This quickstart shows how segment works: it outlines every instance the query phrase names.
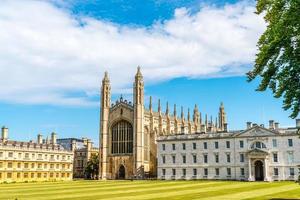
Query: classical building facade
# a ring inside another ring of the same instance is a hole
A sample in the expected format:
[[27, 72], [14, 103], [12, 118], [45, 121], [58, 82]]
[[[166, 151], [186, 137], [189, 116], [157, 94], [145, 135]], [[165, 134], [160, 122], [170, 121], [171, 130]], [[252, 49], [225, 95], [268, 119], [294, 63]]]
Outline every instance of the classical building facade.
[[101, 91], [100, 138], [100, 163], [99, 168], [100, 178], [105, 179], [117, 179], [157, 177], [157, 147], [156, 140], [158, 136], [169, 135], [176, 135], [180, 133], [192, 134], [201, 132], [201, 133], [225, 131], [227, 130], [226, 116], [223, 104], [221, 104], [218, 118], [214, 122], [211, 116], [209, 120], [206, 114], [204, 121], [197, 106], [194, 107], [192, 117], [189, 109], [186, 118], [185, 117], [182, 106], [180, 116], [178, 118], [176, 105], [174, 105], [174, 109], [172, 113], [167, 102], [165, 112], [162, 111], [160, 101], [158, 103], [158, 108], [155, 112], [152, 107], [152, 98], [149, 99], [149, 107], [147, 110], [144, 103], [144, 83], [142, 74], [140, 68], [138, 67], [133, 86], [133, 103], [129, 101], [125, 100], [121, 97], [115, 104], [111, 104], [111, 90], [110, 81], [107, 72], [106, 72], [102, 81]]
[[76, 178], [86, 178], [85, 175], [85, 169], [87, 165], [87, 163], [90, 159], [92, 155], [98, 155], [99, 151], [99, 148], [93, 147], [93, 144], [91, 140], [86, 138], [79, 139], [77, 138], [60, 138], [62, 139], [57, 139], [57, 143], [61, 145], [66, 149], [74, 152], [73, 173], [73, 177]]
[[214, 133], [181, 134], [166, 136], [160, 136], [157, 141], [158, 147], [158, 179], [212, 179], [235, 180], [262, 181], [291, 180], [297, 180], [299, 171], [300, 161], [300, 139], [297, 133], [300, 126], [300, 119], [296, 119], [296, 127], [286, 128], [280, 128], [278, 123], [274, 123], [271, 119], [269, 123], [269, 128], [248, 122], [246, 130]]
[[2, 130], [0, 142], [0, 182], [13, 182], [36, 181], [61, 180], [72, 180], [73, 158], [73, 152], [66, 150], [60, 145], [56, 144], [56, 134], [54, 133], [51, 134], [51, 139], [42, 140], [42, 135], [39, 134], [36, 142], [31, 141], [29, 142], [14, 141], [8, 139], [8, 128], [4, 127], [3, 126]]

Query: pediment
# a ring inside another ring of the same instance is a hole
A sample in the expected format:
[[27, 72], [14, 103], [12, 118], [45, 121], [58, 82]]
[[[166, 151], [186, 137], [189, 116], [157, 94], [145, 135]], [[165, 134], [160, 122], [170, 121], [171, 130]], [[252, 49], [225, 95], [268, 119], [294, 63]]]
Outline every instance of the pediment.
[[251, 128], [244, 131], [238, 134], [237, 136], [243, 136], [243, 137], [247, 136], [252, 137], [269, 136], [275, 136], [279, 134], [279, 133], [276, 132], [265, 128], [260, 126], [253, 126], [255, 127], [251, 127]]
[[250, 150], [246, 153], [248, 153], [248, 155], [252, 155], [253, 157], [253, 155], [257, 156], [262, 155], [268, 155], [268, 152], [265, 151], [257, 148]]

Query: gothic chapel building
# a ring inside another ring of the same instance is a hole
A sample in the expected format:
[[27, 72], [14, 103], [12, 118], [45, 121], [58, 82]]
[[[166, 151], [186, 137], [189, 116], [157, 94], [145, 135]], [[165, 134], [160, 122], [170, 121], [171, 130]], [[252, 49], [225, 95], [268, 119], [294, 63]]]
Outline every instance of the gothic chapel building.
[[203, 121], [196, 105], [193, 111], [193, 117], [191, 118], [189, 109], [186, 120], [183, 111], [181, 107], [181, 117], [177, 117], [176, 104], [172, 115], [169, 111], [169, 106], [167, 102], [165, 113], [161, 111], [160, 100], [158, 103], [158, 111], [152, 110], [152, 100], [150, 96], [149, 109], [145, 109], [144, 100], [144, 81], [139, 67], [138, 67], [133, 86], [133, 104], [129, 101], [125, 100], [121, 97], [115, 104], [111, 104], [111, 90], [109, 77], [106, 71], [102, 81], [101, 94], [100, 134], [100, 157], [99, 174], [101, 179], [121, 179], [157, 177], [157, 151], [156, 138], [159, 136], [168, 135], [212, 132], [227, 131], [226, 115], [222, 103], [219, 110], [219, 116], [214, 123], [212, 119], [208, 120], [207, 115]]

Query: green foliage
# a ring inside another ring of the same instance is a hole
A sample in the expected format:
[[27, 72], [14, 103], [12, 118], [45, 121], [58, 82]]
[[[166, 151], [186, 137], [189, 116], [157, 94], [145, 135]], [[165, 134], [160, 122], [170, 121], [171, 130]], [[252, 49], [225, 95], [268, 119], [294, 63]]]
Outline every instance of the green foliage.
[[291, 109], [292, 112], [290, 117], [295, 119], [298, 115], [300, 110], [300, 0], [258, 0], [256, 7], [256, 14], [265, 14], [264, 18], [267, 24], [267, 29], [261, 36], [257, 44], [259, 52], [256, 56], [255, 64], [253, 70], [247, 73], [249, 82], [259, 76], [263, 78], [257, 90], [260, 91], [264, 91], [268, 88], [270, 88], [276, 98], [283, 97], [283, 109], [286, 110]]
[[86, 178], [91, 179], [97, 179], [98, 174], [99, 170], [99, 159], [98, 155], [92, 154], [90, 159], [87, 163], [86, 167], [85, 168], [85, 174]]

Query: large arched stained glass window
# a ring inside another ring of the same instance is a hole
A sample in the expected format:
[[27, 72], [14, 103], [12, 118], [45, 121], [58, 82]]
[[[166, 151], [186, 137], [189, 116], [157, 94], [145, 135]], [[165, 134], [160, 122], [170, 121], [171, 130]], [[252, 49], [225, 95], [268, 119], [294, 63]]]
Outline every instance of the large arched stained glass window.
[[112, 154], [123, 154], [132, 153], [133, 151], [133, 130], [132, 125], [128, 122], [124, 120], [122, 120], [113, 125], [112, 130], [112, 143], [111, 148], [112, 146]]

